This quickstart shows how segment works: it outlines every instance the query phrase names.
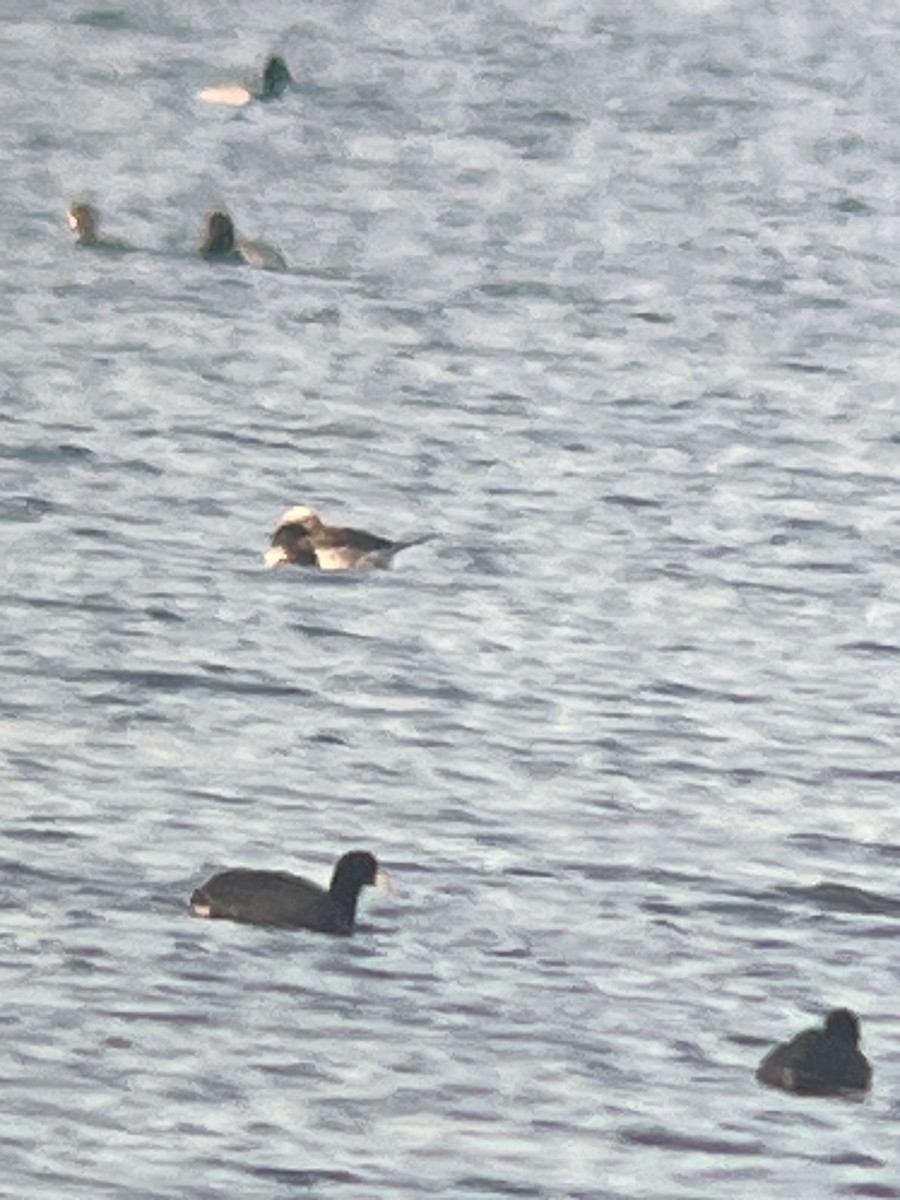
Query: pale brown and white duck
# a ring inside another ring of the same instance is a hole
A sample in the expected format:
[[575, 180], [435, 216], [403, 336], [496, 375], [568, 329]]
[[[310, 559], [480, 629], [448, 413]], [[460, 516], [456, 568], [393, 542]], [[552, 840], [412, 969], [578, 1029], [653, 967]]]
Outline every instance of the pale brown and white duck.
[[361, 570], [388, 567], [395, 555], [404, 549], [428, 540], [432, 534], [403, 540], [394, 540], [356, 528], [332, 526], [325, 523], [314, 509], [301, 505], [290, 508], [284, 513], [271, 537], [271, 546], [265, 556], [266, 566], [273, 567], [288, 563], [330, 571], [354, 569]]

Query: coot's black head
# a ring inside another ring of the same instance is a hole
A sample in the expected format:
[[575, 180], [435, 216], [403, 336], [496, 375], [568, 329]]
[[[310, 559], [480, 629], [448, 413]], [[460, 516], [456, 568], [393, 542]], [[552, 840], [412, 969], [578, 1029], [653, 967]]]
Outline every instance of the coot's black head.
[[79, 242], [89, 245], [96, 241], [99, 217], [95, 208], [86, 202], [76, 201], [71, 204], [67, 214], [67, 218], [70, 229], [77, 234]]
[[374, 885], [385, 878], [382, 872], [380, 878], [378, 864], [374, 855], [366, 851], [352, 851], [343, 855], [335, 865], [329, 890], [332, 894], [339, 893], [357, 894], [363, 886]]
[[851, 1011], [844, 1008], [833, 1010], [827, 1014], [825, 1025], [825, 1031], [828, 1037], [855, 1047], [860, 1041], [860, 1027], [858, 1017]]
[[206, 234], [199, 253], [206, 255], [222, 255], [231, 253], [235, 246], [235, 231], [231, 217], [225, 212], [217, 210], [210, 213], [207, 218]]
[[293, 80], [284, 59], [277, 55], [273, 55], [266, 62], [263, 73], [263, 86], [261, 95], [262, 99], [277, 98], [283, 94]]
[[271, 547], [265, 556], [266, 566], [273, 567], [286, 563], [304, 566], [316, 566], [318, 561], [310, 536], [314, 515], [313, 511], [303, 506], [298, 506], [285, 513], [271, 537]]

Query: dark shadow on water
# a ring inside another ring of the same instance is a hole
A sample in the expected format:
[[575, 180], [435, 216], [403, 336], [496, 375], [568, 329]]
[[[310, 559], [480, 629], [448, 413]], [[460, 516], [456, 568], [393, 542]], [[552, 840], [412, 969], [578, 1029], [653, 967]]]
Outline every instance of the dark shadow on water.
[[779, 890], [788, 899], [810, 902], [821, 908], [839, 912], [900, 917], [900, 900], [878, 894], [856, 887], [822, 881], [810, 887], [786, 887]]
[[227, 672], [228, 668], [216, 668], [212, 679], [204, 675], [152, 670], [136, 671], [97, 668], [79, 672], [76, 677], [81, 682], [105, 682], [126, 684], [142, 691], [163, 692], [182, 692], [196, 690], [207, 692], [220, 692], [247, 695], [309, 697], [314, 693], [306, 688], [245, 680], [225, 680], [220, 677]]
[[133, 24], [126, 10], [113, 8], [103, 9], [87, 9], [73, 17], [73, 24], [108, 30], [123, 30], [133, 28]]
[[701, 1153], [716, 1156], [760, 1156], [768, 1153], [768, 1147], [763, 1143], [756, 1141], [731, 1142], [720, 1139], [691, 1137], [660, 1128], [637, 1127], [620, 1131], [618, 1136], [621, 1141], [635, 1145], [651, 1146], [683, 1152]]
[[244, 1167], [237, 1164], [232, 1164], [238, 1169], [257, 1178], [297, 1188], [309, 1189], [315, 1185], [331, 1183], [365, 1185], [363, 1177], [346, 1171], [324, 1168], [308, 1168]]

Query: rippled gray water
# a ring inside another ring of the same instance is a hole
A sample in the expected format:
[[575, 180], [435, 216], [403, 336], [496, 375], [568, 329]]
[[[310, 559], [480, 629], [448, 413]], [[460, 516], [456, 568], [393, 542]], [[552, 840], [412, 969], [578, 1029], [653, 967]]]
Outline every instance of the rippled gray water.
[[[0, 950], [3, 1014], [0, 1195], [31, 1198], [494, 1197], [678, 1200], [900, 1196], [898, 1014], [900, 619], [897, 378], [900, 11], [871, 0], [850, 6], [806, 1], [412, 4], [397, 0], [88, 6], [8, 0], [0, 19], [2, 472]], [[191, 920], [184, 906], [192, 888], [218, 865], [286, 866], [325, 881], [339, 852], [369, 847], [394, 874], [395, 897], [363, 896], [361, 929], [352, 941]], [[752, 1072], [765, 1050], [839, 1003], [858, 1009], [876, 1076], [867, 1102], [800, 1101], [758, 1088]], [[332, 577], [261, 568], [268, 533], [289, 503], [387, 534], [437, 534], [378, 576]], [[210, 266], [193, 255], [206, 210], [224, 203], [243, 232], [276, 243], [291, 265], [284, 275]], [[238, 112], [197, 103], [201, 86], [256, 70], [273, 47], [285, 53], [299, 84], [282, 102]], [[63, 223], [67, 201], [86, 194], [134, 249], [125, 255], [76, 250]]]

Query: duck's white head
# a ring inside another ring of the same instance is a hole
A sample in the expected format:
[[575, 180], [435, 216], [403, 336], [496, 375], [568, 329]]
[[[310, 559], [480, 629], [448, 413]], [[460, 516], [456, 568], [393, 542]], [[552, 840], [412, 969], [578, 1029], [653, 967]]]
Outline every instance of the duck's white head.
[[313, 508], [303, 505], [298, 505], [287, 510], [280, 518], [278, 524], [279, 527], [290, 524], [299, 524], [316, 523], [320, 521], [318, 514]]

